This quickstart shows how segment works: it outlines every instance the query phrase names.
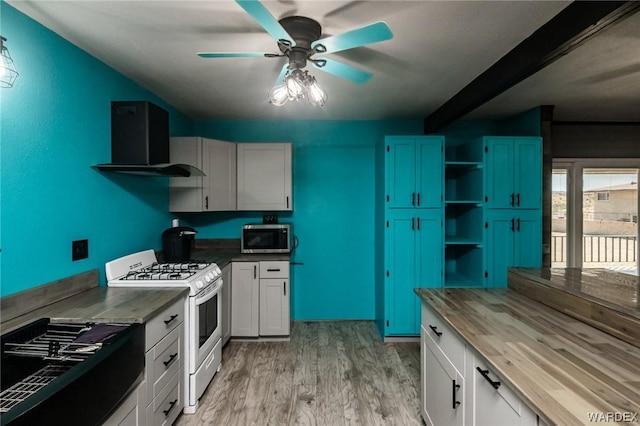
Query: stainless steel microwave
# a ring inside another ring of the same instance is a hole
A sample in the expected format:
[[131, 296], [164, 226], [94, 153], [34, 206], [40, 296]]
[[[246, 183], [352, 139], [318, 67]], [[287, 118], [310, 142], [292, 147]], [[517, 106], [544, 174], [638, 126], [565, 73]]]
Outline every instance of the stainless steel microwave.
[[291, 253], [291, 224], [247, 224], [242, 227], [241, 242], [241, 253]]

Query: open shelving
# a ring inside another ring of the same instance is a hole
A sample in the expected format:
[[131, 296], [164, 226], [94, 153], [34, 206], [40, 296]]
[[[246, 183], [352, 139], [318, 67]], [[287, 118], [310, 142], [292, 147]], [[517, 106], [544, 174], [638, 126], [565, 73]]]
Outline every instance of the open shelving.
[[475, 141], [471, 143], [455, 145], [447, 148], [445, 152], [445, 194], [444, 198], [445, 216], [445, 272], [444, 283], [445, 287], [483, 287], [484, 256], [483, 249], [484, 234], [483, 230], [484, 214], [484, 164], [481, 144]]

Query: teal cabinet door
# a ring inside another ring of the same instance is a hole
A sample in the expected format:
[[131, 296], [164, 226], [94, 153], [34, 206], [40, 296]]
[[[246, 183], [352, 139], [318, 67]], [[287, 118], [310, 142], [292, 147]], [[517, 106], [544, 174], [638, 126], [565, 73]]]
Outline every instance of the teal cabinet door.
[[385, 138], [385, 182], [387, 199], [387, 208], [397, 209], [416, 208], [435, 208], [440, 206], [442, 202], [444, 159], [444, 138], [440, 136], [390, 136]]
[[487, 138], [485, 144], [485, 182], [486, 208], [513, 208], [512, 203], [515, 197], [513, 189], [514, 170], [513, 157], [514, 146], [512, 138]]
[[486, 239], [486, 249], [485, 253], [487, 262], [487, 270], [485, 276], [487, 287], [506, 287], [507, 283], [507, 269], [513, 264], [514, 238], [515, 218], [510, 210], [495, 210], [487, 214]]
[[540, 137], [486, 137], [485, 142], [485, 168], [486, 208], [502, 208], [536, 209], [541, 208], [542, 174], [542, 162], [541, 141]]
[[433, 209], [421, 211], [417, 214], [416, 220], [415, 241], [416, 265], [416, 272], [415, 287], [425, 287], [430, 288], [437, 287], [441, 287], [443, 282], [443, 230], [442, 213], [440, 209]]
[[516, 222], [516, 231], [514, 234], [514, 266], [525, 267], [542, 267], [542, 214], [541, 210], [532, 210], [522, 211], [517, 211]]
[[385, 168], [386, 174], [386, 188], [388, 199], [387, 206], [390, 208], [412, 208], [415, 203], [415, 178], [416, 174], [415, 165], [415, 139], [404, 137], [388, 137], [386, 140]]
[[487, 287], [507, 287], [507, 273], [509, 267], [541, 267], [542, 261], [541, 238], [542, 240], [541, 210], [521, 210], [513, 209], [505, 210], [495, 209], [487, 213], [486, 241], [487, 271], [486, 283]]
[[516, 195], [516, 208], [523, 209], [539, 209], [542, 205], [542, 158], [541, 143], [539, 138], [521, 138], [517, 140], [516, 149], [514, 153], [515, 176], [514, 179], [514, 192]]
[[415, 286], [415, 222], [415, 216], [411, 210], [400, 210], [387, 218], [388, 222], [386, 240], [387, 244], [386, 263], [385, 318], [386, 335], [412, 335], [418, 332], [415, 328], [416, 318], [421, 310], [416, 310], [416, 298], [413, 290]]
[[416, 183], [415, 187], [416, 197], [415, 207], [423, 209], [434, 208], [440, 208], [443, 202], [444, 162], [444, 137], [424, 137], [416, 140]]
[[398, 210], [390, 213], [387, 219], [388, 223], [386, 239], [387, 243], [386, 256], [386, 276], [385, 307], [386, 335], [397, 335], [406, 336], [419, 334], [420, 320], [420, 302], [413, 289], [419, 287], [442, 287], [442, 258], [443, 254], [441, 214], [439, 209], [418, 211], [414, 210]]

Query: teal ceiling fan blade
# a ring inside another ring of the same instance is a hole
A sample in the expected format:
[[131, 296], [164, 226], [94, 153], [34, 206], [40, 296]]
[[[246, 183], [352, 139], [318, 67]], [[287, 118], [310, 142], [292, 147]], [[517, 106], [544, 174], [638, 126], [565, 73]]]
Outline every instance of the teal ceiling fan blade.
[[261, 25], [274, 39], [278, 40], [282, 39], [290, 41], [295, 46], [294, 40], [273, 15], [257, 0], [236, 0], [236, 3], [239, 5]]
[[311, 44], [312, 48], [320, 44], [326, 47], [326, 53], [331, 53], [338, 52], [369, 44], [375, 43], [392, 39], [393, 34], [387, 24], [383, 22], [378, 22], [373, 24], [353, 30], [337, 35], [318, 40]]
[[232, 58], [253, 57], [265, 57], [265, 53], [255, 52], [198, 52], [198, 56], [205, 58]]
[[275, 85], [279, 85], [284, 83], [284, 78], [288, 70], [288, 64], [285, 64], [282, 68], [280, 73], [276, 81]]
[[314, 64], [318, 69], [358, 84], [363, 84], [370, 80], [372, 74], [349, 65], [344, 64], [331, 59], [322, 59], [327, 61], [324, 66], [320, 67]]

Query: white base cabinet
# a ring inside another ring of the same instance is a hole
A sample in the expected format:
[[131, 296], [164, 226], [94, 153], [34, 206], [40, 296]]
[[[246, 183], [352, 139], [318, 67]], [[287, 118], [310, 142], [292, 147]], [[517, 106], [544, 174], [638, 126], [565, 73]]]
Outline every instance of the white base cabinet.
[[260, 336], [285, 336], [290, 334], [290, 310], [289, 261], [260, 261], [260, 293], [259, 297], [260, 301], [260, 323], [259, 330]]
[[141, 393], [143, 397], [138, 400], [143, 403], [138, 412], [144, 413], [145, 419], [139, 422], [140, 424], [157, 426], [162, 425], [171, 425], [182, 411], [184, 406], [184, 387], [185, 383], [184, 368], [185, 346], [184, 331], [184, 324], [186, 309], [186, 298], [182, 298], [145, 324], [145, 375]]
[[232, 274], [232, 269], [231, 264], [227, 264], [222, 269], [222, 276], [223, 286], [221, 290], [221, 298], [222, 296], [221, 308], [222, 346], [224, 346], [230, 338], [231, 334], [231, 325], [232, 321], [231, 314], [231, 304], [232, 282], [231, 278]]
[[231, 337], [287, 336], [290, 334], [290, 298], [289, 261], [261, 261], [259, 262], [232, 262], [231, 321]]
[[486, 363], [472, 348], [467, 345], [459, 334], [450, 327], [430, 308], [423, 303], [421, 310], [421, 413], [426, 424], [430, 426], [468, 425], [481, 426], [537, 426], [538, 416], [525, 404], [488, 368]]
[[259, 267], [259, 262], [232, 262], [232, 287], [231, 298], [232, 302], [231, 309], [231, 335], [235, 337], [253, 337], [258, 336], [259, 330], [259, 281], [258, 277]]

